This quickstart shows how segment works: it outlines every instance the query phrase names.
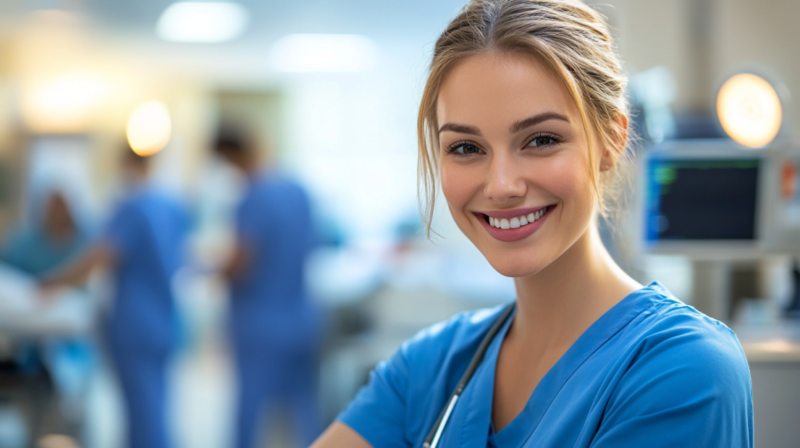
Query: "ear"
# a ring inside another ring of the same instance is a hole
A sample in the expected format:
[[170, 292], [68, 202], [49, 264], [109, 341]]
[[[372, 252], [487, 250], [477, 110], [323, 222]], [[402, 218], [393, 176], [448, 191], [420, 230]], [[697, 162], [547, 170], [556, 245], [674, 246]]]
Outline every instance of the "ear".
[[623, 114], [619, 114], [613, 121], [611, 128], [611, 142], [604, 147], [603, 153], [600, 159], [600, 171], [605, 172], [611, 170], [615, 165], [619, 157], [623, 152], [627, 141], [628, 117]]

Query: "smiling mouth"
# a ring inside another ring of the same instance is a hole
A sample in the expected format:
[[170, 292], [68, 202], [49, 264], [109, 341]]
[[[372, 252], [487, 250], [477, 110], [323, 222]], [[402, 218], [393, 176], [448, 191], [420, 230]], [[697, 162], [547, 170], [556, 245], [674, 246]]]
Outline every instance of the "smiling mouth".
[[491, 226], [495, 228], [504, 230], [511, 229], [515, 229], [532, 224], [544, 217], [546, 214], [553, 206], [548, 206], [535, 212], [533, 212], [508, 219], [504, 218], [494, 218], [484, 214], [482, 214], [485, 221]]

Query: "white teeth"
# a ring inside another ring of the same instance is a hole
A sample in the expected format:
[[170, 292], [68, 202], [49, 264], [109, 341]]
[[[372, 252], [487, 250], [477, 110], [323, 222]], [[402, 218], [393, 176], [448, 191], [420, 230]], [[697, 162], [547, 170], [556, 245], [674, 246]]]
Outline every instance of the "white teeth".
[[541, 218], [545, 213], [547, 209], [545, 208], [535, 212], [530, 213], [527, 215], [523, 215], [519, 217], [515, 217], [510, 219], [502, 219], [489, 217], [489, 224], [495, 228], [506, 229], [515, 229], [532, 223]]

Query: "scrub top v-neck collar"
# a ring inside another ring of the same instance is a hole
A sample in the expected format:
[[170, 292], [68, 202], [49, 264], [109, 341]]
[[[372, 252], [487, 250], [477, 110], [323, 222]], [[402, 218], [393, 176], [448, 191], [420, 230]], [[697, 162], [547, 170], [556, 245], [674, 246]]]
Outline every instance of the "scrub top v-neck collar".
[[[653, 304], [648, 300], [644, 300], [640, 289], [628, 295], [594, 322], [576, 341], [543, 377], [528, 400], [524, 409], [505, 427], [493, 435], [498, 448], [515, 448], [524, 446], [537, 428], [539, 423], [552, 402], [571, 375], [600, 347], [639, 314]], [[492, 426], [491, 418], [496, 364], [500, 347], [515, 317], [516, 311], [495, 338], [490, 345], [485, 358], [465, 392], [462, 402], [466, 411], [463, 420], [457, 424], [452, 435], [461, 443], [457, 446], [487, 446]], [[661, 289], [660, 285], [654, 282], [642, 289]]]

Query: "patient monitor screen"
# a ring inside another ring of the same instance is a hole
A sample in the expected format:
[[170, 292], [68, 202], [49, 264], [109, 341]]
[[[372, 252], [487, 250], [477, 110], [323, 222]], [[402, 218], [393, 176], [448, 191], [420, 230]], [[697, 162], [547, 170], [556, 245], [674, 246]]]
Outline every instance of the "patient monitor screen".
[[649, 242], [668, 241], [720, 240], [754, 240], [756, 236], [757, 191], [760, 159], [662, 159], [654, 158], [648, 162], [646, 236]]

